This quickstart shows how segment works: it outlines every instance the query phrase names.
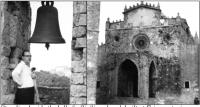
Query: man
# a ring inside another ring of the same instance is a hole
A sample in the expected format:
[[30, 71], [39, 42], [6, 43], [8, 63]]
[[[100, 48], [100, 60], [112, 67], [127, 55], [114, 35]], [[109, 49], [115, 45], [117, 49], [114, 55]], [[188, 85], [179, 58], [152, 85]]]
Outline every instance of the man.
[[39, 97], [39, 92], [38, 91], [36, 79], [35, 72], [36, 68], [34, 66], [32, 69], [31, 67], [32, 76], [34, 83], [35, 95], [35, 99], [34, 99], [36, 104], [41, 104]]
[[21, 61], [16, 67], [13, 71], [12, 74], [13, 79], [17, 84], [17, 90], [15, 94], [15, 103], [18, 104], [34, 104], [34, 83], [33, 78], [36, 78], [34, 77], [33, 77], [30, 67], [31, 56], [30, 52], [26, 51], [25, 51], [22, 56], [22, 60]]

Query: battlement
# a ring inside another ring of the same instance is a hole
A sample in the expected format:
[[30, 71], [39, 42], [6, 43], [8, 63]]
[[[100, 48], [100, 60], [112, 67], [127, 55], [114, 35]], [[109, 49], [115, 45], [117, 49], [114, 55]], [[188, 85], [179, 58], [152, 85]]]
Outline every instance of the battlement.
[[150, 2], [149, 4], [147, 3], [144, 4], [144, 2], [142, 0], [140, 4], [137, 3], [136, 7], [135, 5], [131, 6], [128, 8], [126, 7], [128, 6], [125, 6], [123, 14], [125, 14], [133, 10], [137, 9], [141, 7], [152, 9], [156, 10], [161, 11], [159, 3], [158, 4], [156, 7], [153, 3], [153, 6]]
[[124, 21], [120, 20], [122, 19], [118, 20], [114, 21], [114, 19], [111, 23], [109, 17], [106, 22], [106, 29], [115, 29], [119, 28], [117, 29], [125, 27], [124, 26]]

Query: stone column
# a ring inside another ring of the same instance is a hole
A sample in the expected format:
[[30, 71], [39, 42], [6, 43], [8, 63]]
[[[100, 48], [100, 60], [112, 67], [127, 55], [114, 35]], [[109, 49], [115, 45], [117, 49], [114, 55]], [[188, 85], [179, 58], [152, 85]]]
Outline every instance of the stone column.
[[100, 2], [98, 1], [92, 2], [87, 2], [87, 104], [96, 104], [96, 91], [97, 73], [97, 63], [98, 45], [99, 27], [100, 9]]
[[11, 74], [12, 71], [18, 63], [20, 58], [23, 51], [24, 50], [29, 50], [29, 45], [27, 42], [31, 32], [30, 26], [31, 22], [31, 13], [30, 4], [29, 2], [21, 1], [4, 1], [0, 2], [0, 73], [1, 75], [0, 82], [1, 87], [0, 92], [1, 100], [0, 104], [13, 104], [14, 95], [15, 89], [15, 85], [12, 79]]
[[87, 51], [86, 47], [87, 27], [86, 22], [87, 8], [86, 4], [88, 3], [85, 1], [74, 1], [73, 4], [73, 25], [72, 44], [72, 72], [71, 76], [70, 95], [70, 104], [86, 104], [87, 97], [86, 92], [86, 84], [87, 86], [86, 79], [86, 54], [87, 56], [86, 49]]
[[96, 61], [97, 57], [98, 37], [99, 29], [99, 22], [100, 6], [100, 2], [94, 2], [78, 1], [74, 1], [73, 4], [73, 27], [72, 48], [72, 73], [71, 77], [70, 96], [70, 104], [95, 104], [96, 98], [95, 100], [96, 94], [96, 81], [97, 65]]
[[139, 92], [139, 97], [141, 98], [148, 99], [149, 89], [149, 70], [148, 66], [149, 68], [148, 62], [148, 58], [144, 55], [140, 53], [138, 54], [140, 54], [139, 61], [139, 73], [140, 71], [139, 80], [139, 85], [138, 83], [139, 89], [138, 87], [140, 94]]

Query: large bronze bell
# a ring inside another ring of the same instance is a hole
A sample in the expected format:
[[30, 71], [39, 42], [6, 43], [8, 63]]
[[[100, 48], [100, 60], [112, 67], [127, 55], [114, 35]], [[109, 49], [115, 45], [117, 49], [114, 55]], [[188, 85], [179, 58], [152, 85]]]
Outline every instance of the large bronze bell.
[[65, 43], [65, 41], [62, 37], [59, 26], [58, 15], [57, 9], [54, 7], [53, 6], [54, 2], [52, 1], [45, 1], [47, 2], [42, 1], [42, 6], [38, 8], [37, 13], [37, 17], [36, 22], [35, 29], [32, 36], [29, 40], [29, 43], [45, 43], [46, 48], [48, 49], [50, 43]]

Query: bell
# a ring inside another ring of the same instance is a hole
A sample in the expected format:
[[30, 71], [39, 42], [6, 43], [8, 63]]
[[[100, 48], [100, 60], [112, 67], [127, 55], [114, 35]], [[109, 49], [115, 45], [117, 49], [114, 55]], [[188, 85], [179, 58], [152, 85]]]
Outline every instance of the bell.
[[45, 43], [46, 48], [48, 49], [50, 43], [65, 43], [65, 41], [62, 37], [59, 26], [58, 15], [57, 9], [54, 7], [53, 6], [54, 2], [52, 1], [45, 1], [47, 2], [42, 1], [42, 6], [38, 8], [37, 13], [37, 17], [36, 22], [35, 29], [32, 36], [29, 40], [29, 43]]

